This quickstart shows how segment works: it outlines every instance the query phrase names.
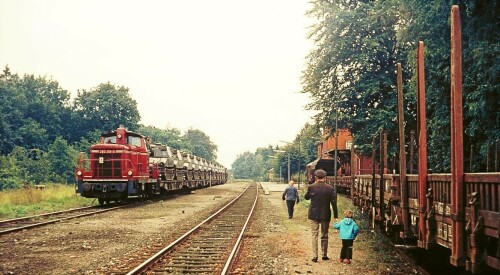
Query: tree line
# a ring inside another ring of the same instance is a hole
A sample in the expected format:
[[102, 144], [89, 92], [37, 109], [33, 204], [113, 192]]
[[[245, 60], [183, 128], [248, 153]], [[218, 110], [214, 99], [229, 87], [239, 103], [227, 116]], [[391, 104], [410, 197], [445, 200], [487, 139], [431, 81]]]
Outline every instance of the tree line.
[[295, 180], [305, 181], [304, 169], [306, 165], [317, 158], [317, 143], [321, 141], [322, 137], [321, 129], [317, 125], [306, 123], [297, 135], [294, 140], [288, 143], [280, 142], [280, 144], [269, 144], [268, 146], [258, 148], [253, 152], [248, 151], [238, 155], [232, 166], [232, 173], [235, 178], [246, 179], [253, 179], [259, 181], [280, 180], [288, 181], [288, 164], [290, 164], [290, 177]]
[[104, 83], [88, 90], [83, 89], [78, 91], [76, 98], [71, 99], [69, 92], [61, 87], [57, 81], [50, 78], [26, 74], [22, 76], [12, 72], [6, 65], [0, 77], [0, 190], [17, 188], [26, 183], [33, 184], [50, 182], [67, 183], [74, 183], [74, 168], [80, 151], [88, 153], [90, 146], [98, 141], [101, 133], [116, 129], [120, 125], [125, 125], [128, 129], [152, 138], [152, 140], [210, 160], [215, 160], [218, 148], [202, 130], [192, 128], [182, 133], [178, 128], [164, 129], [140, 124], [140, 117], [136, 101], [131, 96], [127, 87]]
[[[381, 129], [388, 133], [388, 150], [390, 159], [398, 155], [398, 144], [396, 81], [396, 64], [401, 63], [403, 68], [405, 135], [406, 147], [410, 146], [410, 132], [417, 130], [416, 89], [416, 52], [418, 41], [425, 41], [425, 79], [429, 169], [433, 172], [445, 173], [451, 171], [450, 156], [450, 13], [452, 5], [459, 5], [461, 16], [462, 36], [464, 149], [466, 172], [493, 171], [493, 158], [497, 155], [500, 136], [500, 119], [499, 34], [498, 5], [496, 0], [461, 0], [445, 1], [423, 0], [313, 0], [307, 14], [315, 19], [308, 35], [315, 45], [308, 55], [305, 69], [302, 75], [302, 93], [310, 95], [311, 101], [306, 108], [319, 111], [314, 118], [316, 128], [323, 127], [335, 132], [335, 121], [338, 120], [338, 128], [348, 128], [354, 136], [357, 147], [361, 153], [370, 154], [372, 138], [377, 136]], [[254, 153], [243, 153], [233, 167], [236, 176], [259, 177], [264, 170], [273, 168], [273, 162], [267, 162], [265, 150], [259, 149]], [[265, 168], [236, 173], [243, 162], [269, 164]], [[292, 157], [301, 159], [303, 168], [313, 155], [304, 156], [292, 153]], [[283, 172], [283, 159], [279, 161]], [[297, 147], [291, 144], [288, 151]]]

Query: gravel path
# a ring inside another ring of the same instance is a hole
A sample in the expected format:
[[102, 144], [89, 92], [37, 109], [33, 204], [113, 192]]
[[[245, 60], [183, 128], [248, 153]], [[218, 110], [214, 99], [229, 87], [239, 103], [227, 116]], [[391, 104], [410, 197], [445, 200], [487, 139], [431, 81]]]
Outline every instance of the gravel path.
[[[386, 238], [373, 232], [369, 227], [367, 222], [357, 221], [361, 228], [360, 233], [354, 243], [353, 261], [350, 265], [338, 263], [338, 259], [340, 254], [341, 242], [336, 231], [331, 228], [329, 232], [329, 244], [328, 255], [331, 259], [325, 262], [320, 259], [317, 263], [311, 262], [311, 251], [309, 222], [307, 218], [308, 202], [303, 200], [296, 206], [293, 219], [288, 219], [286, 204], [281, 198], [280, 188], [271, 185], [269, 195], [261, 194], [257, 212], [244, 243], [239, 256], [239, 261], [234, 269], [232, 274], [381, 274], [418, 274], [415, 270], [399, 256], [391, 246], [386, 243]], [[355, 209], [350, 200], [339, 197], [339, 214], [348, 208]], [[282, 189], [287, 186], [283, 184]]]

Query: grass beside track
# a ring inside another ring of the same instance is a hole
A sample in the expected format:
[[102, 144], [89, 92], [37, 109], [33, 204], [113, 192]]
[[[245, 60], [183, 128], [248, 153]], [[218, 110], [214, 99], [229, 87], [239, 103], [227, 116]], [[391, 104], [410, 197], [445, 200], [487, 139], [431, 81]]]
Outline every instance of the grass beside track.
[[75, 189], [73, 185], [53, 184], [46, 186], [45, 190], [40, 190], [32, 188], [28, 189], [9, 190], [0, 192], [0, 219], [6, 219], [15, 218], [68, 209], [93, 205], [93, 199], [83, 198], [75, 193]]

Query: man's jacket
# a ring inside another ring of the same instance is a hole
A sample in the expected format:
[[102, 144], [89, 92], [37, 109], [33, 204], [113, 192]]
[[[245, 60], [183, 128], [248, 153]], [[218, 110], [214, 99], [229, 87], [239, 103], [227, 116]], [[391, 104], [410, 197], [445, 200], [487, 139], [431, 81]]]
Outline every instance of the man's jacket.
[[331, 221], [331, 211], [330, 206], [331, 204], [334, 214], [334, 218], [338, 218], [337, 202], [337, 198], [336, 191], [332, 186], [323, 182], [316, 182], [308, 187], [308, 189], [305, 195], [305, 200], [311, 200], [308, 215], [309, 220], [314, 220]]
[[287, 200], [299, 202], [299, 198], [297, 189], [296, 188], [292, 186], [288, 186], [284, 191], [282, 195], [282, 199], [285, 200], [285, 199]]

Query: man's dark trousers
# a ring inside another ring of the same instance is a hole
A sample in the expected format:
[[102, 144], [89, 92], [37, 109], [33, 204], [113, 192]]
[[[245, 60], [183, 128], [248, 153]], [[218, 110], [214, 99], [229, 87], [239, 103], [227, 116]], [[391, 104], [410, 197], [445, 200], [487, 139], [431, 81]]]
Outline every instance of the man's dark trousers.
[[293, 216], [295, 201], [296, 200], [286, 200], [288, 210], [289, 218], [292, 218]]

